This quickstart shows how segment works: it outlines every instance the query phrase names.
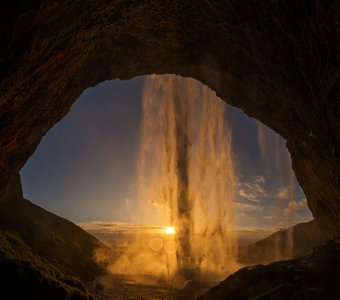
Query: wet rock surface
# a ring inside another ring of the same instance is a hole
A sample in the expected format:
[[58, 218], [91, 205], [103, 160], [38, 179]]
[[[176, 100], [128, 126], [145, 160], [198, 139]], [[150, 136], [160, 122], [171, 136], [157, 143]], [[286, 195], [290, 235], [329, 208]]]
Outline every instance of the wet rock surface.
[[339, 296], [338, 267], [340, 264], [340, 239], [335, 239], [314, 249], [313, 254], [289, 261], [283, 261], [270, 264], [266, 266], [260, 265], [244, 268], [230, 276], [199, 299], [204, 300], [212, 299], [216, 300], [223, 299], [237, 300], [248, 299], [294, 299], [298, 300], [309, 299], [337, 299]]
[[66, 299], [81, 300], [93, 300], [93, 296], [89, 293], [83, 284], [76, 279], [72, 278], [56, 278], [51, 274], [46, 274], [47, 267], [45, 261], [44, 264], [45, 272], [35, 266], [32, 266], [30, 262], [13, 259], [7, 259], [0, 256], [0, 269], [1, 267], [0, 278], [1, 282], [0, 284], [1, 292], [3, 299], [30, 299], [34, 300], [41, 299], [62, 300]]
[[316, 1], [192, 1], [100, 1], [33, 0], [8, 2], [1, 8], [0, 83], [0, 197], [2, 202], [10, 191], [9, 187], [28, 158], [33, 153], [44, 134], [69, 111], [72, 104], [85, 89], [106, 80], [118, 78], [127, 79], [138, 75], [156, 73], [160, 74], [171, 73], [193, 77], [208, 85], [225, 101], [244, 110], [247, 114], [258, 119], [284, 137], [291, 155], [295, 174], [307, 197], [308, 204], [317, 223], [329, 237], [340, 235], [340, 191], [339, 187], [340, 169], [340, 59], [339, 55], [340, 33], [340, 2], [336, 0], [324, 2]]
[[20, 183], [15, 183], [15, 188], [8, 195], [7, 201], [0, 203], [0, 287], [2, 299], [94, 299], [82, 282], [87, 282], [104, 273], [104, 268], [96, 263], [93, 258], [93, 253], [96, 247], [106, 247], [95, 238], [74, 224], [45, 210], [22, 198]]

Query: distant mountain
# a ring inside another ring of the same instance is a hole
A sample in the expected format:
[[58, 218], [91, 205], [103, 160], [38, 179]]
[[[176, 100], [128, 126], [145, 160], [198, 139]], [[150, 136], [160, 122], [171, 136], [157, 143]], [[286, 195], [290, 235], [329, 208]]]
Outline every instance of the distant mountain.
[[[20, 293], [15, 295], [26, 295], [23, 299], [90, 299], [91, 297], [85, 287], [78, 279], [87, 282], [92, 280], [97, 276], [103, 273], [103, 269], [93, 260], [93, 252], [98, 247], [105, 247], [102, 243], [85, 231], [71, 222], [55, 215], [41, 208], [16, 194], [0, 203], [0, 286], [2, 291], [8, 289], [12, 292]], [[18, 299], [13, 296], [11, 299]]]
[[315, 225], [314, 220], [306, 223], [301, 223], [287, 229], [280, 230], [272, 234], [266, 238], [240, 249], [239, 254], [239, 261], [245, 265], [266, 264], [276, 261], [290, 259], [311, 253], [314, 247], [324, 242], [325, 240], [324, 236], [319, 232]]

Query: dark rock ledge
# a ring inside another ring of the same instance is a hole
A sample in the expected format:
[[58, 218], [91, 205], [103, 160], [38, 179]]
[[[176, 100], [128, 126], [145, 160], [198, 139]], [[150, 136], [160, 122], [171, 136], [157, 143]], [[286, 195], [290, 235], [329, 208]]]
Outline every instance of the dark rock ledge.
[[340, 239], [335, 239], [315, 248], [312, 254], [292, 260], [276, 262], [268, 265], [258, 265], [244, 268], [230, 276], [208, 292], [199, 298], [199, 300], [220, 300], [224, 299], [233, 300], [241, 300], [245, 299], [252, 300], [277, 300], [281, 299], [300, 300], [314, 299], [316, 300], [339, 299], [339, 278], [340, 254]]

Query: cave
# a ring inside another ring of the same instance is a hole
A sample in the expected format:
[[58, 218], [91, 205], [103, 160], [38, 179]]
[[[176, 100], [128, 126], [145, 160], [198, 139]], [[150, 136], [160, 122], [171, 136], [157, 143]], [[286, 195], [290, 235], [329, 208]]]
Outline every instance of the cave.
[[139, 75], [158, 74], [174, 74], [197, 79], [211, 88], [223, 100], [262, 122], [284, 138], [291, 155], [293, 169], [306, 197], [317, 226], [328, 239], [339, 237], [340, 228], [339, 213], [340, 108], [339, 52], [340, 26], [339, 21], [340, 5], [336, 0], [325, 3], [318, 1], [250, 1], [234, 2], [204, 1], [189, 3], [178, 1], [108, 1], [96, 2], [35, 0], [25, 2], [15, 1], [1, 9], [1, 32], [3, 37], [1, 45], [0, 74], [1, 81], [0, 138], [1, 151], [0, 164], [0, 200], [14, 215], [19, 206], [15, 198], [22, 197], [18, 173], [48, 130], [68, 112], [73, 103], [85, 89], [106, 80], [132, 78]]

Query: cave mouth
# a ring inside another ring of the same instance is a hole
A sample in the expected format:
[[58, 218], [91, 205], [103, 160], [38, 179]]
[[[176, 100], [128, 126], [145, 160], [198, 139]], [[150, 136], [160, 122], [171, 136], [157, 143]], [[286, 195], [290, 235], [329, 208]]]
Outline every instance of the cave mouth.
[[[112, 246], [117, 246], [131, 242], [128, 230], [135, 233], [144, 229], [133, 225], [139, 224], [153, 225], [152, 230], [162, 230], [172, 224], [162, 222], [163, 217], [159, 212], [157, 205], [151, 208], [151, 213], [145, 214], [140, 211], [135, 184], [136, 178], [136, 169], [143, 111], [142, 99], [147, 77], [137, 77], [128, 81], [112, 81], [104, 82], [93, 88], [85, 90], [68, 115], [52, 128], [21, 172], [24, 196], [39, 205], [78, 224], [97, 237]], [[249, 118], [239, 110], [224, 103], [225, 109], [222, 115], [232, 135], [231, 150], [238, 184], [235, 197], [236, 217], [235, 222], [239, 235], [239, 249], [264, 237], [277, 230], [291, 226], [298, 222], [310, 220], [311, 216], [306, 204], [306, 199], [293, 174], [289, 155], [285, 145], [285, 141], [272, 131], [253, 119]], [[112, 235], [108, 236], [102, 229], [111, 222]], [[117, 234], [123, 225], [126, 240]], [[166, 239], [171, 241], [171, 234], [167, 234]], [[157, 243], [154, 239], [153, 247], [158, 248]], [[196, 85], [203, 85], [195, 81]]]

